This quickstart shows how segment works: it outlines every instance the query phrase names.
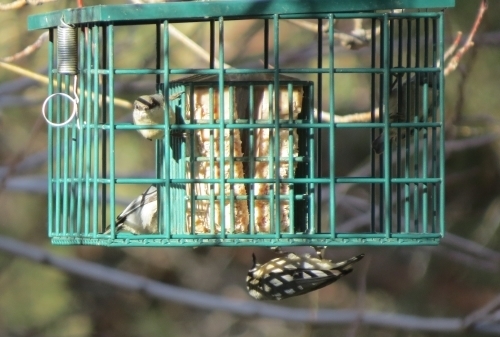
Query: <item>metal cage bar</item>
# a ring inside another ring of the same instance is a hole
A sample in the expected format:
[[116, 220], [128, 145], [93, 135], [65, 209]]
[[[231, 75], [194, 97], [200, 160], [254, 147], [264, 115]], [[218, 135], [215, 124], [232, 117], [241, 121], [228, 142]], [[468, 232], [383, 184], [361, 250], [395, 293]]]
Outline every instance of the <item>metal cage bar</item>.
[[[49, 234], [54, 244], [93, 244], [113, 246], [190, 246], [213, 245], [232, 246], [437, 244], [444, 233], [444, 107], [441, 93], [444, 87], [443, 62], [443, 12], [337, 12], [317, 9], [309, 13], [276, 12], [242, 16], [212, 15], [188, 21], [207, 22], [209, 35], [209, 65], [203, 69], [176, 68], [170, 62], [170, 26], [186, 19], [166, 15], [160, 20], [139, 18], [129, 24], [153, 26], [155, 31], [155, 69], [126, 68], [115, 65], [115, 27], [128, 25], [124, 19], [79, 22], [73, 11], [62, 11], [68, 20], [79, 28], [79, 65], [80, 129], [76, 124], [61, 128], [49, 128]], [[141, 126], [117, 122], [115, 114], [115, 83], [121, 75], [154, 75], [157, 92], [165, 97], [164, 124], [152, 126]], [[115, 225], [118, 186], [126, 184], [151, 184], [157, 187], [158, 233], [135, 234], [118, 231]], [[118, 145], [117, 132], [132, 132], [146, 128], [163, 129], [166, 137], [154, 141], [156, 164], [154, 178], [119, 176], [115, 150]], [[225, 68], [228, 22], [235, 20], [261, 20], [263, 32], [263, 68]], [[317, 67], [285, 67], [280, 56], [280, 36], [286, 29], [286, 20], [313, 18], [317, 23]], [[341, 67], [336, 64], [339, 45], [335, 44], [334, 20], [369, 19], [372, 40], [371, 59], [367, 67]], [[369, 84], [371, 121], [356, 123], [340, 123], [334, 119], [340, 76], [366, 76]], [[365, 133], [367, 138], [383, 137], [383, 154], [372, 154], [368, 172], [348, 177], [338, 169], [338, 150], [347, 145], [338, 138], [348, 130]], [[49, 92], [70, 92], [70, 76], [58, 74], [54, 66], [54, 28], [50, 28], [49, 69]], [[345, 213], [341, 209], [344, 198], [361, 199], [348, 193], [351, 189], [368, 195], [363, 203], [368, 221], [354, 218], [341, 225]], [[49, 118], [59, 122], [69, 117], [70, 103], [57, 98], [48, 104]], [[196, 117], [200, 90], [206, 93], [206, 118]], [[396, 108], [419, 111], [415, 115], [396, 120], [390, 115]], [[268, 230], [257, 227], [259, 205], [265, 205]], [[195, 143], [202, 133], [206, 135], [208, 150], [202, 154]], [[241, 228], [237, 223], [241, 207], [248, 209], [248, 223]], [[206, 206], [207, 221], [200, 232], [199, 204]], [[263, 137], [267, 133], [268, 152], [258, 153]], [[207, 167], [208, 173], [202, 177], [195, 176], [200, 165]], [[323, 106], [333, 115], [328, 122], [324, 120]], [[46, 25], [33, 18], [30, 26], [39, 28]], [[107, 13], [110, 6], [102, 6], [93, 13]], [[235, 157], [240, 145], [251, 149]], [[267, 174], [259, 175], [258, 165], [267, 167]], [[170, 109], [175, 112], [175, 123], [169, 122]], [[182, 94], [171, 102], [167, 98], [177, 93]], [[199, 193], [200, 186], [207, 187], [207, 193]], [[244, 186], [244, 194], [237, 193], [238, 186]], [[147, 5], [143, 10], [164, 7]], [[258, 191], [259, 186], [268, 188], [266, 193]], [[364, 221], [363, 227], [355, 227], [358, 221]], [[411, 82], [419, 83], [412, 92]], [[293, 0], [290, 7], [300, 6]]]

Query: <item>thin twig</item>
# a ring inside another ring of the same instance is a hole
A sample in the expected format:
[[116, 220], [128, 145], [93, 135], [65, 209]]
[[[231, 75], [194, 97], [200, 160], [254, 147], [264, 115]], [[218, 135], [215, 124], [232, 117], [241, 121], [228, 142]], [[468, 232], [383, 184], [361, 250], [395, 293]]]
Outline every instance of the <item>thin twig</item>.
[[31, 145], [35, 140], [40, 130], [43, 125], [43, 119], [41, 115], [39, 115], [30, 132], [29, 138], [22, 150], [15, 154], [8, 164], [8, 169], [5, 175], [3, 175], [0, 181], [0, 196], [5, 188], [5, 184], [7, 180], [15, 171], [17, 165], [27, 156], [27, 152]]
[[[47, 150], [34, 153], [29, 154], [29, 155], [24, 157], [22, 162], [18, 163], [17, 169], [16, 171], [20, 173], [26, 173], [33, 170], [41, 167], [46, 164], [47, 160]], [[4, 166], [0, 166], [0, 179], [4, 177], [8, 173], [8, 169], [9, 169], [7, 165], [2, 165]], [[47, 185], [46, 174], [42, 176], [45, 177], [44, 184]], [[47, 188], [45, 191], [46, 192]]]
[[444, 70], [444, 75], [447, 75], [458, 67], [460, 60], [463, 56], [474, 44], [473, 40], [476, 33], [484, 15], [488, 7], [488, 3], [487, 0], [482, 0], [475, 21], [469, 34], [464, 44], [455, 54], [450, 60], [448, 64]]
[[[436, 246], [425, 248], [431, 250], [432, 254], [440, 255], [444, 257], [449, 260], [453, 261], [460, 265], [461, 268], [470, 268], [474, 269], [495, 274], [499, 273], [500, 269], [497, 261], [492, 261], [477, 257], [467, 252], [460, 251], [455, 248], [449, 247], [441, 244]], [[445, 234], [449, 236], [449, 233]]]
[[367, 276], [371, 260], [370, 255], [364, 258], [364, 262], [359, 269], [357, 301], [356, 305], [358, 309], [358, 319], [352, 323], [349, 333], [346, 335], [349, 337], [355, 337], [361, 325], [362, 321], [361, 321], [363, 314], [365, 306], [366, 299], [367, 281]]
[[[492, 143], [498, 139], [498, 135], [494, 134], [486, 134], [488, 135], [483, 135], [472, 138], [465, 139], [451, 140], [446, 141], [446, 149], [445, 156], [449, 157], [451, 154], [473, 148], [477, 148]], [[370, 175], [371, 163], [367, 161], [367, 163], [352, 171], [347, 177], [361, 177]], [[352, 183], [346, 183], [344, 184], [337, 185], [335, 192], [338, 195], [344, 195], [356, 184]], [[362, 216], [350, 219], [341, 225], [349, 226], [349, 233], [352, 229], [353, 224], [357, 224], [361, 221], [358, 219], [365, 219], [363, 214]], [[397, 160], [396, 156], [392, 156], [392, 164], [394, 164]], [[324, 193], [324, 198], [329, 198], [328, 193]], [[420, 146], [423, 146], [423, 142]], [[365, 220], [361, 220], [362, 223]]]
[[[0, 62], [0, 66], [6, 69], [47, 85], [49, 84], [49, 78], [45, 76], [35, 73], [21, 67], [8, 63], [25, 57], [31, 54], [40, 48], [43, 43], [48, 40], [48, 32], [45, 32], [32, 44], [23, 49], [22, 51], [11, 56], [4, 58]], [[0, 193], [4, 190], [6, 182], [16, 170], [16, 166], [23, 160], [27, 153], [28, 149], [34, 140], [41, 126], [43, 125], [41, 116], [39, 116], [30, 133], [30, 137], [25, 147], [10, 160], [7, 173], [3, 175], [0, 181]], [[132, 109], [132, 105], [130, 102], [117, 98], [114, 99], [114, 104], [128, 109]], [[62, 82], [62, 89], [65, 90], [65, 84]], [[57, 81], [53, 80], [53, 85], [57, 85]], [[71, 86], [69, 90], [73, 90]]]
[[6, 62], [13, 62], [20, 59], [25, 57], [31, 54], [38, 49], [48, 40], [49, 34], [48, 30], [47, 32], [42, 33], [39, 37], [33, 44], [29, 45], [20, 52], [17, 53], [13, 55], [2, 58], [1, 61]]
[[[0, 61], [0, 67], [4, 67], [3, 68], [21, 75], [32, 79], [43, 84], [48, 85], [50, 79], [46, 76], [38, 74], [24, 68], [8, 63]], [[123, 99], [117, 98], [115, 97], [113, 102], [116, 106], [121, 107], [127, 109], [132, 109], [132, 103]], [[64, 83], [60, 84], [63, 91], [65, 88], [65, 84]], [[53, 80], [53, 86], [57, 86], [57, 81]], [[73, 91], [72, 86], [70, 86], [70, 91]]]
[[[298, 19], [296, 20], [288, 20], [288, 22], [295, 25], [303, 28], [312, 32], [317, 33], [318, 29], [318, 26], [316, 22], [310, 22], [306, 20], [302, 19]], [[328, 32], [329, 28], [329, 21], [327, 21], [323, 23], [321, 28], [322, 32]]]
[[500, 309], [500, 295], [498, 295], [481, 308], [473, 312], [464, 318], [464, 328], [469, 328], [487, 319], [487, 316], [496, 310]]
[[[171, 25], [169, 25], [169, 31], [173, 37], [175, 37], [203, 59], [208, 62], [210, 61], [210, 54], [198, 44], [181, 32], [178, 29]], [[214, 63], [215, 67], [219, 67], [219, 60], [215, 57]], [[224, 69], [232, 68], [232, 66], [224, 62]]]
[[[335, 31], [333, 36], [335, 40], [339, 41], [340, 45], [350, 50], [357, 50], [362, 48], [368, 46], [372, 38], [371, 33], [371, 29], [366, 30], [361, 28], [362, 26], [363, 19], [354, 19], [354, 27], [350, 33]], [[289, 22], [313, 32], [317, 33], [318, 29], [317, 24], [304, 20], [290, 20]], [[321, 31], [327, 33], [329, 29], [329, 21], [322, 24]], [[380, 27], [377, 27], [375, 35], [379, 35], [380, 31]]]
[[[176, 38], [182, 43], [205, 61], [210, 62], [210, 54], [206, 50], [172, 25], [169, 25], [168, 28], [171, 35]], [[134, 0], [130, 0], [132, 3], [137, 4], [156, 2], [157, 1]], [[219, 61], [216, 57], [214, 63], [215, 67], [219, 67]], [[232, 68], [232, 66], [224, 62], [224, 68], [227, 69]]]
[[445, 237], [442, 240], [442, 244], [464, 251], [481, 259], [489, 259], [494, 261], [498, 264], [500, 269], [500, 253], [492, 249], [486, 247], [478, 243], [468, 239], [459, 236], [452, 233], [447, 233]]
[[462, 38], [463, 33], [460, 31], [459, 30], [455, 39], [448, 49], [445, 52], [443, 57], [445, 61], [446, 62], [455, 52], [459, 45]]
[[[456, 37], [451, 46], [446, 51], [444, 57], [445, 61], [453, 55], [444, 70], [444, 75], [446, 76], [457, 68], [460, 61], [463, 56], [473, 45], [473, 39], [483, 18], [488, 5], [486, 0], [482, 0], [476, 19], [472, 27], [467, 39], [462, 47], [457, 51], [458, 46], [462, 36], [462, 32], [458, 32]], [[370, 122], [372, 117], [370, 112], [361, 112], [359, 113], [340, 116], [335, 115], [335, 122], [339, 123], [354, 122]], [[375, 115], [378, 115], [378, 107], [375, 111]], [[351, 117], [352, 115], [356, 115], [355, 117]]]
[[16, 0], [12, 2], [5, 4], [0, 4], [0, 11], [2, 11], [18, 9], [27, 5], [33, 5], [35, 6], [50, 2], [56, 1], [58, 0]]

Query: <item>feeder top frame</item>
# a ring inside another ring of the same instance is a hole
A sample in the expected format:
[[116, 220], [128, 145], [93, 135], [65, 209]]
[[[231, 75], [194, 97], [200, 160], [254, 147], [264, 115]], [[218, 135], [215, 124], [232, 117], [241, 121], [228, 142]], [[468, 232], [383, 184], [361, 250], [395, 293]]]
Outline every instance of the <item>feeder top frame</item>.
[[94, 23], [112, 23], [116, 25], [123, 25], [155, 23], [161, 20], [168, 20], [181, 22], [206, 20], [220, 17], [231, 18], [266, 17], [274, 14], [283, 15], [294, 15], [356, 12], [398, 9], [431, 9], [455, 7], [455, 0], [352, 0], [348, 1], [342, 0], [211, 0], [209, 1], [186, 1], [148, 4], [102, 5], [56, 11], [49, 13], [33, 15], [28, 18], [28, 30], [44, 29], [58, 27], [62, 17], [66, 23], [78, 25]]

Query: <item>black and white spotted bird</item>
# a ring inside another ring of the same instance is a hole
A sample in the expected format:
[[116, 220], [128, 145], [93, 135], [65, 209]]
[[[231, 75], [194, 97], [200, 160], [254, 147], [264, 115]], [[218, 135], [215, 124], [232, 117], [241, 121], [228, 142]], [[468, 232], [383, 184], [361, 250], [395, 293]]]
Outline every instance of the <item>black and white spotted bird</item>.
[[304, 294], [324, 287], [336, 281], [343, 276], [349, 274], [353, 270], [352, 265], [363, 258], [365, 254], [361, 254], [341, 262], [335, 263], [327, 259], [312, 257], [308, 254], [301, 256], [291, 253], [286, 253], [281, 257], [275, 258], [264, 264], [257, 264], [255, 254], [252, 254], [253, 258], [253, 265], [246, 278], [247, 289], [251, 297], [260, 300], [279, 300]]

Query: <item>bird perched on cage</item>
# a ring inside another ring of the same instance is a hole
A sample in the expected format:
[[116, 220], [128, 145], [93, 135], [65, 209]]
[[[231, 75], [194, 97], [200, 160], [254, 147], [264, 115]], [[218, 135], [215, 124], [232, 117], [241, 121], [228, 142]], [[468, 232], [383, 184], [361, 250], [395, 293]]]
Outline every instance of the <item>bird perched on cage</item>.
[[[145, 95], [141, 96], [134, 101], [133, 120], [135, 125], [155, 125], [164, 124], [164, 98], [162, 94], [154, 94], [150, 95]], [[164, 129], [140, 129], [139, 132], [143, 137], [149, 140], [164, 138]], [[175, 114], [171, 107], [169, 107], [169, 120], [170, 124], [175, 123]], [[169, 96], [169, 100], [176, 100], [183, 92]]]
[[[428, 84], [427, 89], [427, 106], [429, 117], [432, 112], [432, 108], [438, 101], [437, 97], [433, 97], [433, 78], [432, 74], [422, 74], [419, 76], [412, 76], [409, 81], [406, 81], [399, 86], [396, 80], [389, 95], [388, 107], [389, 115], [389, 122], [414, 122], [415, 112], [417, 109], [416, 99], [418, 95], [418, 107], [419, 121], [423, 122], [422, 108], [424, 93], [424, 84]], [[372, 147], [375, 153], [380, 154], [384, 152], [384, 133], [382, 132], [372, 143]], [[391, 142], [398, 137], [398, 128], [390, 128], [389, 139]], [[401, 134], [402, 138], [406, 138], [406, 129], [401, 127]], [[439, 93], [439, 88], [436, 88], [437, 95]], [[407, 113], [407, 107], [409, 107], [409, 113]]]
[[[152, 184], [148, 189], [129, 204], [121, 214], [116, 218], [115, 227], [115, 231], [118, 232], [123, 230], [135, 234], [147, 234], [158, 233], [157, 202], [157, 188]], [[106, 229], [104, 234], [108, 234], [110, 231], [110, 225]]]
[[248, 272], [246, 279], [247, 289], [250, 295], [254, 298], [260, 300], [279, 300], [290, 297], [302, 295], [324, 287], [336, 281], [343, 276], [349, 274], [353, 270], [352, 265], [363, 258], [365, 254], [361, 254], [341, 262], [335, 263], [330, 260], [316, 257], [312, 257], [308, 254], [301, 256], [291, 253], [286, 253], [282, 256], [275, 258], [264, 264], [257, 264], [255, 254], [252, 254], [253, 260], [253, 266]]

